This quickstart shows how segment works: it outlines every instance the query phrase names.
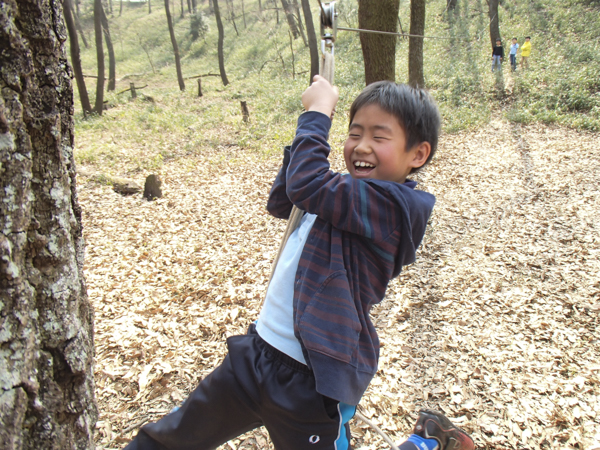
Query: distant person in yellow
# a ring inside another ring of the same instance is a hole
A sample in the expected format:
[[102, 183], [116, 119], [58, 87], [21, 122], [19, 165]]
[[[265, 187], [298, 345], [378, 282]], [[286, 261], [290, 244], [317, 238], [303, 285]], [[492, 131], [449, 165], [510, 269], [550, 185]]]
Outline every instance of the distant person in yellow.
[[528, 60], [531, 53], [531, 45], [530, 41], [531, 37], [527, 36], [524, 43], [521, 48], [521, 54], [522, 58], [521, 63], [521, 69], [525, 68], [523, 67], [529, 68], [529, 65]]

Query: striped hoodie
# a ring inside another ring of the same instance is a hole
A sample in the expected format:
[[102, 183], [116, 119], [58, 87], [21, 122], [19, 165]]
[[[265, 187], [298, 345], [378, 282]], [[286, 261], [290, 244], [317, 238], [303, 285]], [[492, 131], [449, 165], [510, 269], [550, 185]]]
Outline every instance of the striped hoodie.
[[301, 344], [304, 356], [315, 377], [317, 392], [347, 404], [357, 405], [376, 371], [379, 355], [379, 339], [368, 314], [372, 306], [382, 301], [389, 281], [400, 273], [402, 267], [415, 261], [416, 250], [422, 240], [435, 200], [434, 195], [414, 189], [417, 183], [409, 180], [403, 184], [379, 180], [359, 180], [330, 170], [328, 159], [330, 148], [327, 142], [331, 121], [326, 115], [316, 112], [306, 112], [299, 117], [295, 138], [291, 146], [285, 148], [283, 163], [270, 192], [267, 209], [275, 217], [287, 219], [293, 206], [318, 216], [310, 232], [301, 256], [295, 278], [293, 305], [294, 313], [294, 332]]

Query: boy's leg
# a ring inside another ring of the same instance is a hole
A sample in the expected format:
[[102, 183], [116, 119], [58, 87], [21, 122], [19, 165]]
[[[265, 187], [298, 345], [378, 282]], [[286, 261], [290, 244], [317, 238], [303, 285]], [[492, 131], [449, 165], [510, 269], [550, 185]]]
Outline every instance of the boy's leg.
[[222, 364], [203, 380], [197, 388], [193, 391], [180, 408], [164, 417], [157, 422], [145, 425], [131, 443], [127, 446], [125, 450], [193, 450], [214, 448], [243, 433], [263, 424], [256, 412], [256, 402], [251, 397], [252, 393], [248, 393], [248, 386], [244, 386], [244, 381], [252, 377], [244, 374], [253, 353], [252, 344], [242, 341], [252, 339], [248, 336], [239, 336], [238, 345], [227, 355]]

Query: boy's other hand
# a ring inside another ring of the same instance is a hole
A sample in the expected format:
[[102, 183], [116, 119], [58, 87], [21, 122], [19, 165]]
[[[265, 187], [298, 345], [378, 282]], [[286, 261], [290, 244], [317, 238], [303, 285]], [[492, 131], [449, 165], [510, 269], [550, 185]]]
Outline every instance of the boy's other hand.
[[302, 95], [302, 101], [304, 108], [308, 111], [315, 111], [320, 112], [332, 118], [339, 96], [338, 88], [332, 85], [323, 77], [319, 75], [315, 75], [313, 79], [313, 83], [306, 89]]

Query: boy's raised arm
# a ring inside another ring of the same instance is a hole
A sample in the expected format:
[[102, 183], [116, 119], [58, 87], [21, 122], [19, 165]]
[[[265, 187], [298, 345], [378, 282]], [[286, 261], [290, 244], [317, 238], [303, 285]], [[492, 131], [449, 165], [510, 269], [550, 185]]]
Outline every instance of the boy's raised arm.
[[290, 146], [286, 146], [284, 149], [283, 163], [274, 181], [269, 194], [267, 205], [268, 212], [275, 217], [283, 219], [288, 219], [292, 210], [293, 204], [288, 197], [286, 191], [286, 176], [290, 158]]

